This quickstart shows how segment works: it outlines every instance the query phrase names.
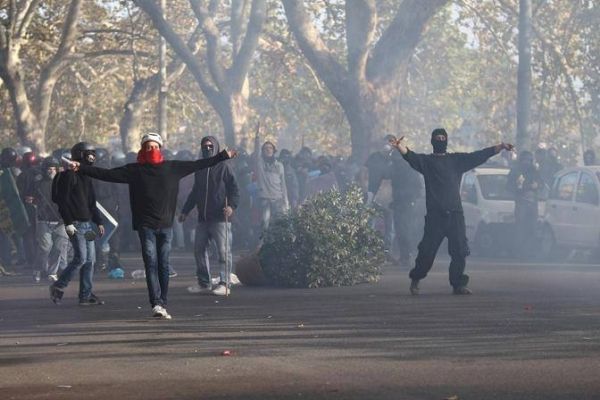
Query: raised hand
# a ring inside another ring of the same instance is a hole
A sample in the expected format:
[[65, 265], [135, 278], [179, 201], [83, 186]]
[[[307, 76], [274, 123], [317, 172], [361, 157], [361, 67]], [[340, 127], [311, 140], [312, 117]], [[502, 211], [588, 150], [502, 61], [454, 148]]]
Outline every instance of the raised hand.
[[405, 154], [408, 152], [408, 148], [404, 142], [403, 144], [405, 137], [403, 136], [397, 139], [390, 139], [389, 144], [391, 145], [398, 150], [401, 154]]

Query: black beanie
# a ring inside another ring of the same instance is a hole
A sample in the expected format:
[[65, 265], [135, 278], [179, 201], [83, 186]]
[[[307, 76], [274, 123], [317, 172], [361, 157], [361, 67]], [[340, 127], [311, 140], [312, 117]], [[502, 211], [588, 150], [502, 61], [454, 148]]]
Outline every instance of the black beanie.
[[445, 136], [447, 140], [448, 136], [448, 135], [444, 128], [437, 128], [432, 131], [431, 137], [433, 140], [436, 136], [441, 135]]

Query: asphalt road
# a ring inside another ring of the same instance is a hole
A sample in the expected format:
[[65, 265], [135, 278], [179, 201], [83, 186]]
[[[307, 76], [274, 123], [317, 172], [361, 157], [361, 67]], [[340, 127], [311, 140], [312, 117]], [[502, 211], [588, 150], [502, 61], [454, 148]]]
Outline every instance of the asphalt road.
[[[46, 283], [34, 285], [27, 276], [0, 278], [0, 398], [5, 399], [434, 399], [600, 399], [600, 267], [502, 264], [492, 261], [470, 260], [473, 296], [452, 296], [447, 281], [446, 264], [437, 263], [432, 274], [423, 282], [420, 297], [409, 296], [407, 272], [388, 267], [380, 283], [352, 287], [319, 289], [234, 288], [231, 298], [191, 295], [184, 288], [193, 282], [192, 256], [182, 254], [172, 257], [180, 275], [171, 281], [169, 312], [174, 316], [170, 322], [151, 319], [144, 281], [113, 281], [99, 276], [94, 291], [107, 301], [107, 305], [85, 308], [76, 304], [77, 282], [68, 287], [61, 307], [50, 302]], [[128, 270], [141, 266], [141, 260], [132, 256], [127, 261]], [[227, 349], [232, 356], [221, 355]]]

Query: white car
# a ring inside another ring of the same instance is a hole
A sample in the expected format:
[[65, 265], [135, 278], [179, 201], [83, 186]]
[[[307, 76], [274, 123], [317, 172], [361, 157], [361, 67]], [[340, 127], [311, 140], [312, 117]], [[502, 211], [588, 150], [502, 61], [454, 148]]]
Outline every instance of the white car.
[[468, 172], [463, 175], [461, 186], [461, 196], [465, 219], [467, 237], [472, 250], [479, 255], [490, 256], [509, 251], [511, 234], [514, 224], [514, 195], [507, 191], [507, 181], [509, 169], [500, 167], [488, 167], [482, 166]]
[[600, 166], [570, 167], [559, 171], [556, 175], [547, 201], [541, 237], [541, 252], [543, 257], [554, 258], [561, 254], [560, 249], [598, 249], [600, 241]]

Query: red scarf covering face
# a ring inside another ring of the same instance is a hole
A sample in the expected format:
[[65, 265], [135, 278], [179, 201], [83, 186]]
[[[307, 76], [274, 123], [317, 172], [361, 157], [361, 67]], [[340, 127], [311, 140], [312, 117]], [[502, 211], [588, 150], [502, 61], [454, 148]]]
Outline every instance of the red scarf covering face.
[[141, 149], [138, 153], [137, 162], [141, 164], [145, 164], [147, 163], [152, 165], [156, 165], [160, 164], [164, 162], [164, 158], [160, 150], [161, 149], [152, 149], [148, 151]]

